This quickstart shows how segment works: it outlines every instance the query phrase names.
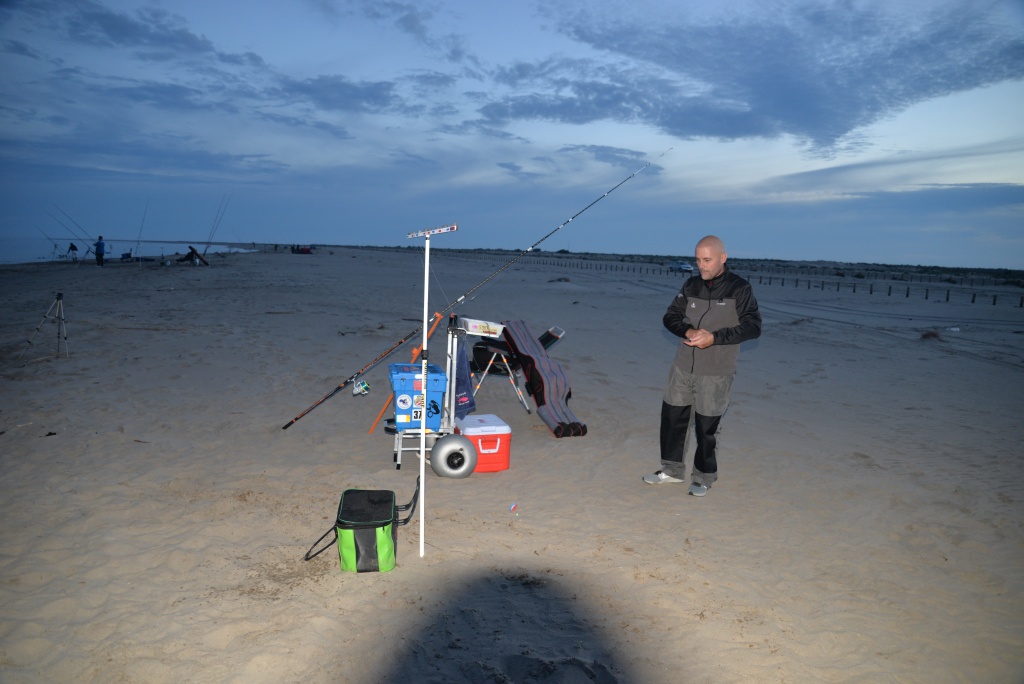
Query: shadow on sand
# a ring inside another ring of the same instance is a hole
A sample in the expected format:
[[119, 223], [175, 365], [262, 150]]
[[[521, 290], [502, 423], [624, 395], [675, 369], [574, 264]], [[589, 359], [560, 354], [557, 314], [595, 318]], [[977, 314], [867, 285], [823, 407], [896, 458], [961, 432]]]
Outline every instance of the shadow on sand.
[[613, 658], [613, 646], [598, 626], [606, 620], [588, 613], [583, 597], [564, 589], [565, 578], [519, 569], [493, 571], [486, 575], [469, 575], [442, 599], [438, 608], [424, 619], [422, 628], [406, 636], [384, 681], [401, 681], [459, 683], [584, 683], [611, 684], [634, 681]]

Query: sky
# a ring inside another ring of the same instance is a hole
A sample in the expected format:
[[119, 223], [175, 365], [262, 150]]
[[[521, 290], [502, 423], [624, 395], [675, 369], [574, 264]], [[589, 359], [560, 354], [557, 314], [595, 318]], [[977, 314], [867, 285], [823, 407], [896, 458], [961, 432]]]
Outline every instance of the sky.
[[[423, 246], [407, 234], [455, 222], [459, 231], [433, 237], [431, 248], [539, 249], [685, 256], [704, 234], [718, 234], [734, 257], [1024, 269], [1024, 2], [1020, 0], [562, 0], [558, 2], [295, 0], [1, 0], [0, 13], [0, 241], [9, 257], [30, 244], [40, 257], [79, 234], [110, 239], [293, 243]], [[546, 234], [599, 198], [599, 202], [544, 240]]]

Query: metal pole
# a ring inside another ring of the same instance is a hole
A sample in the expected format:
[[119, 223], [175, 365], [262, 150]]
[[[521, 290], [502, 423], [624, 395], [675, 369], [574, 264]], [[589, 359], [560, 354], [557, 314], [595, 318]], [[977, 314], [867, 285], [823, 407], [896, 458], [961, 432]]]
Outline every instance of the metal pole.
[[420, 421], [420, 437], [419, 466], [420, 488], [419, 529], [419, 556], [424, 558], [425, 550], [425, 466], [426, 420], [428, 377], [428, 315], [429, 307], [428, 300], [430, 245], [430, 234], [425, 235], [425, 255], [422, 320], [423, 324], [423, 337], [421, 357], [422, 387], [422, 411]]
[[419, 557], [423, 557], [425, 553], [425, 472], [426, 448], [426, 422], [428, 402], [428, 355], [429, 280], [430, 238], [432, 234], [451, 232], [457, 230], [457, 225], [453, 224], [446, 226], [408, 234], [407, 238], [425, 237], [425, 247], [422, 323], [423, 338], [421, 356], [422, 402], [420, 420], [419, 480], [420, 484], [419, 501]]

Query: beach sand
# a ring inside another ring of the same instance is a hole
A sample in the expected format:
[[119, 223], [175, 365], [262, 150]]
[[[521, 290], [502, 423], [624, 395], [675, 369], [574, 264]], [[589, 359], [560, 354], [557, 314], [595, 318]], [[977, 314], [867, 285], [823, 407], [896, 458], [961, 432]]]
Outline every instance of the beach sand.
[[[657, 432], [662, 386], [677, 345], [660, 320], [681, 282], [678, 276], [567, 268], [538, 261], [516, 264], [455, 311], [486, 320], [524, 319], [538, 332], [557, 324], [567, 333], [549, 352], [569, 372], [573, 411], [589, 426], [586, 437], [555, 439], [536, 415], [523, 411], [504, 378], [487, 379], [478, 396], [478, 413], [496, 413], [512, 428], [511, 469], [457, 480], [425, 475], [425, 556], [420, 558], [418, 520], [399, 530], [398, 567], [391, 573], [341, 573], [335, 548], [306, 563], [304, 552], [332, 523], [344, 488], [383, 488], [408, 501], [418, 476], [418, 458], [407, 456], [400, 471], [392, 463], [393, 438], [369, 427], [389, 395], [386, 362], [409, 361], [411, 343], [362, 377], [372, 386], [366, 397], [344, 390], [287, 429], [281, 426], [418, 327], [422, 311], [422, 252], [325, 248], [315, 255], [237, 254], [212, 259], [211, 268], [146, 264], [8, 266], [0, 269], [4, 308], [0, 331], [0, 494], [0, 680], [7, 682], [1024, 682], [1024, 310], [1008, 303], [989, 304], [768, 284], [749, 272], [764, 315], [763, 337], [745, 345], [721, 441], [720, 479], [704, 499], [686, 496], [686, 485], [645, 486], [640, 476], [658, 468]], [[431, 310], [441, 309], [506, 262], [499, 256], [455, 254], [432, 249]], [[39, 322], [62, 291], [70, 359], [51, 321]], [[430, 344], [439, 359], [445, 337]]]

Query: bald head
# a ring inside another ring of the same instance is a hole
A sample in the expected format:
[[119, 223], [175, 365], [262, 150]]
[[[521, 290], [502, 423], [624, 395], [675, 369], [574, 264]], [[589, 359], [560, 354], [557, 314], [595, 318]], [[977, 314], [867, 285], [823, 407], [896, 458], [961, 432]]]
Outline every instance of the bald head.
[[700, 240], [697, 245], [697, 249], [704, 247], [711, 248], [716, 253], [726, 254], [724, 242], [716, 236], [712, 235], [708, 235]]
[[710, 235], [701, 239], [697, 244], [695, 251], [695, 259], [702, 278], [709, 281], [719, 277], [724, 271], [727, 256], [723, 241], [716, 236]]

